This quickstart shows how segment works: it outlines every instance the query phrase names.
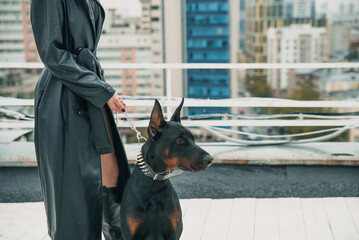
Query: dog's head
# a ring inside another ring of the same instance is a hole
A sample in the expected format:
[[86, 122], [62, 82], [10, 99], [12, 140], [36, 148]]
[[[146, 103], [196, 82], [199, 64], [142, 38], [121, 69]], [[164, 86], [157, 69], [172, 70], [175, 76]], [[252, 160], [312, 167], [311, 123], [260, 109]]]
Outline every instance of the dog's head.
[[195, 144], [193, 134], [181, 124], [180, 115], [184, 100], [183, 98], [180, 104], [169, 121], [165, 121], [163, 117], [162, 109], [159, 102], [156, 99], [151, 115], [151, 117], [148, 128], [148, 133], [151, 143], [152, 141], [151, 148], [147, 155], [147, 160], [156, 171], [163, 172], [172, 170], [178, 168], [182, 169], [182, 170], [195, 172], [208, 169], [207, 168], [212, 164], [213, 158], [210, 154], [197, 145]]

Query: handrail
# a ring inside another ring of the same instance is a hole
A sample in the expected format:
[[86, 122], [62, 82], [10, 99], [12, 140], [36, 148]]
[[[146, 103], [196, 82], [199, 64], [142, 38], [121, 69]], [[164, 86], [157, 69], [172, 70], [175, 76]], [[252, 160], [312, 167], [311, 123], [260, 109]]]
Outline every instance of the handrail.
[[[197, 120], [193, 121], [187, 120], [182, 120], [181, 122], [184, 126], [191, 127], [213, 126], [232, 127], [239, 127], [237, 126], [246, 127], [268, 127], [307, 126], [335, 127], [340, 126], [359, 126], [359, 120]], [[32, 129], [34, 126], [34, 121], [19, 121], [11, 120], [13, 121], [0, 122], [0, 129], [15, 129], [19, 128]], [[136, 127], [147, 127], [150, 120], [138, 120], [133, 122]], [[128, 122], [124, 120], [119, 120], [117, 126], [120, 128], [128, 128], [129, 126]], [[123, 117], [121, 114], [119, 117]]]
[[[344, 62], [326, 63], [120, 63], [122, 62], [114, 63], [107, 63], [105, 62], [101, 64], [103, 69], [244, 69], [242, 70], [249, 69], [319, 69], [323, 68], [327, 69], [344, 68], [359, 68], [359, 62], [350, 62], [342, 63]], [[0, 62], [0, 69], [12, 68], [19, 69], [41, 69], [45, 66], [41, 63], [34, 63], [12, 62]]]
[[[359, 100], [341, 101], [304, 101], [284, 99], [270, 98], [248, 98], [226, 99], [220, 99], [216, 100], [210, 99], [196, 99], [186, 98], [184, 105], [184, 107], [254, 107], [279, 107], [302, 108], [359, 108]], [[130, 107], [152, 107], [154, 99], [158, 99], [162, 105], [174, 107], [179, 105], [180, 98], [175, 98], [171, 99], [171, 103], [167, 103], [167, 98], [162, 96], [158, 97], [148, 97], [145, 99], [134, 99], [130, 97], [123, 97], [126, 101], [126, 105]], [[34, 106], [34, 99], [12, 99], [0, 98], [0, 106]]]
[[[166, 70], [166, 96], [152, 97], [124, 97], [128, 107], [152, 107], [154, 98], [159, 99], [162, 105], [167, 107], [165, 115], [168, 119], [171, 116], [172, 108], [177, 106], [180, 102], [180, 98], [173, 98], [171, 94], [172, 74], [172, 70], [177, 69], [236, 69], [240, 70], [255, 69], [320, 69], [349, 68], [359, 68], [359, 62], [354, 62], [344, 63], [340, 62], [334, 63], [121, 63], [103, 63], [101, 68], [105, 69], [161, 69]], [[284, 99], [268, 98], [238, 98], [236, 99], [186, 99], [184, 107], [267, 107], [274, 108], [279, 107], [302, 108], [340, 108], [355, 109], [359, 108], [359, 99], [348, 101], [301, 101]], [[229, 127], [248, 126], [340, 126], [343, 127], [330, 135], [336, 136], [347, 129], [359, 126], [359, 122], [357, 118], [348, 116], [348, 119], [318, 120], [308, 119], [282, 120], [284, 119], [270, 120], [247, 120], [243, 119], [233, 120], [184, 120], [182, 121], [185, 126], [199, 127], [203, 129], [209, 129], [208, 131], [213, 132], [213, 126], [225, 126]], [[8, 99], [0, 97], [0, 107], [17, 106], [25, 106], [30, 107], [34, 105], [34, 100], [30, 99]], [[10, 63], [0, 62], [0, 69], [10, 68], [21, 69], [41, 69], [45, 66], [41, 63]], [[34, 124], [33, 120], [27, 121], [20, 121], [10, 120], [10, 121], [0, 121], [0, 129], [13, 128], [33, 128]], [[146, 127], [148, 124], [148, 120], [138, 120], [134, 123], [139, 127]], [[118, 127], [128, 127], [128, 123], [124, 120], [118, 121]], [[321, 140], [327, 137], [312, 138]]]

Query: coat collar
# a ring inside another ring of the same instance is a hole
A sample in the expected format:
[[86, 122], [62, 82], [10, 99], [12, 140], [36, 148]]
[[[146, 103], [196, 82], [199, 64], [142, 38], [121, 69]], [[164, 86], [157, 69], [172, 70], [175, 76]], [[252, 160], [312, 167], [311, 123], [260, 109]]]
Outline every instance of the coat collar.
[[96, 24], [96, 22], [93, 9], [91, 5], [90, 0], [85, 0], [87, 7], [87, 12], [91, 23], [92, 33], [93, 31], [93, 36], [95, 36], [95, 48], [96, 50], [97, 46], [102, 30], [103, 23], [105, 18], [105, 12], [102, 6], [99, 1], [100, 0], [94, 0], [94, 4], [98, 4], [100, 11], [100, 15], [101, 15], [99, 20]]

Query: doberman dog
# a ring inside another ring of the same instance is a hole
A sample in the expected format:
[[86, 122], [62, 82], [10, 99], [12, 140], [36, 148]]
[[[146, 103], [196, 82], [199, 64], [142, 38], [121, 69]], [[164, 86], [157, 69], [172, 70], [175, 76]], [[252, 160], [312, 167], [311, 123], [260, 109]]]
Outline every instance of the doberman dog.
[[121, 229], [125, 240], [176, 240], [180, 238], [183, 229], [181, 208], [178, 196], [168, 178], [173, 175], [177, 175], [175, 171], [187, 171], [196, 172], [207, 169], [211, 164], [213, 160], [212, 156], [194, 143], [194, 138], [190, 131], [183, 126], [180, 121], [180, 114], [183, 104], [183, 98], [181, 103], [177, 108], [170, 121], [164, 121], [161, 107], [158, 101], [156, 100], [152, 111], [148, 129], [149, 138], [143, 146], [138, 158], [137, 164], [126, 186], [123, 196], [120, 216], [121, 220]]

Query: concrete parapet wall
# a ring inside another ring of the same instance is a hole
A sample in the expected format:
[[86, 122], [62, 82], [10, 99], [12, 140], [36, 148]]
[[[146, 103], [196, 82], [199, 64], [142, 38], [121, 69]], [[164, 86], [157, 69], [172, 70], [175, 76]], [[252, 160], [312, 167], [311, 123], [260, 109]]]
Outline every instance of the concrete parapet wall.
[[[200, 143], [199, 145], [211, 154], [215, 158], [214, 164], [237, 164], [260, 165], [336, 165], [359, 166], [359, 143], [335, 142], [325, 142], [321, 143], [314, 143], [283, 145], [259, 146], [254, 147], [236, 145], [228, 143]], [[0, 143], [0, 167], [30, 167], [37, 166], [35, 151], [33, 142], [13, 142], [9, 143]], [[130, 164], [134, 164], [140, 148], [139, 144], [126, 144], [125, 147]]]

